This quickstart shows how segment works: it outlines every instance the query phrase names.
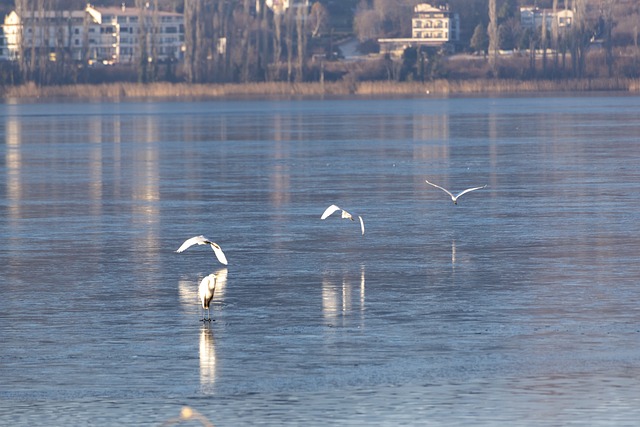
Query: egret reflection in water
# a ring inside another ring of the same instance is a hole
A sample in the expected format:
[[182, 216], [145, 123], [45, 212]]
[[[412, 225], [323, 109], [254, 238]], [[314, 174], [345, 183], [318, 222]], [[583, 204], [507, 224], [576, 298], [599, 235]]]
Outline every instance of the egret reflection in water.
[[216, 362], [215, 341], [212, 329], [209, 323], [205, 323], [200, 330], [199, 347], [200, 384], [203, 392], [208, 392], [207, 387], [212, 385], [215, 383], [216, 367]]
[[359, 280], [356, 275], [348, 272], [343, 273], [341, 277], [337, 278], [332, 272], [326, 271], [323, 277], [322, 284], [322, 309], [324, 318], [329, 321], [334, 322], [352, 313], [356, 312], [363, 316], [365, 308], [365, 267], [363, 264], [360, 269]]
[[455, 271], [456, 255], [456, 247], [455, 240], [456, 239], [452, 240], [451, 249], [451, 261], [452, 267]]

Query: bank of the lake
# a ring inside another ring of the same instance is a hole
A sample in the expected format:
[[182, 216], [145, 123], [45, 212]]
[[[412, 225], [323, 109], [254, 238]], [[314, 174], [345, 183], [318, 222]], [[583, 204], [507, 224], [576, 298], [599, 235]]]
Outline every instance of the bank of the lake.
[[156, 97], [163, 98], [207, 98], [269, 96], [290, 97], [344, 96], [348, 95], [367, 96], [440, 96], [474, 94], [509, 94], [608, 91], [631, 92], [640, 92], [640, 79], [620, 78], [604, 79], [536, 80], [481, 79], [473, 80], [437, 80], [426, 82], [345, 81], [335, 82], [290, 83], [282, 82], [236, 84], [218, 84], [154, 83], [146, 84], [122, 82], [118, 83], [92, 85], [88, 84], [49, 86], [39, 86], [32, 83], [19, 86], [6, 86], [0, 89], [0, 96], [6, 99], [13, 98], [107, 98], [111, 99]]

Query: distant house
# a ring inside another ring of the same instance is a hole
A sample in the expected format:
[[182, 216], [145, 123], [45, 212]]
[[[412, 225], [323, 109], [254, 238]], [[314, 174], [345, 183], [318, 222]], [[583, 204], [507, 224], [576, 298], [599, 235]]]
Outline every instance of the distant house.
[[[2, 52], [7, 59], [17, 60], [21, 52], [25, 55], [35, 52], [39, 55], [48, 55], [50, 60], [56, 60], [56, 54], [62, 50], [68, 53], [74, 60], [105, 64], [130, 63], [139, 60], [142, 55], [146, 55], [149, 61], [159, 61], [182, 58], [184, 42], [184, 18], [182, 14], [158, 11], [147, 8], [131, 8], [123, 7], [100, 8], [89, 5], [84, 10], [62, 11], [32, 11], [19, 15], [17, 11], [13, 11], [5, 18], [3, 27], [6, 43]], [[146, 34], [146, 39], [141, 37]]]
[[19, 51], [29, 52], [34, 51], [38, 53], [48, 55], [51, 60], [55, 60], [56, 52], [63, 48], [70, 53], [73, 59], [79, 60], [82, 55], [82, 38], [85, 16], [85, 11], [50, 11], [38, 12], [30, 11], [20, 16], [16, 11], [13, 11], [5, 17], [3, 28], [6, 43], [3, 49], [3, 58], [13, 60], [18, 59]]
[[[179, 59], [183, 56], [184, 36], [184, 15], [176, 13], [156, 11], [146, 8], [109, 7], [105, 8], [87, 6], [86, 11], [90, 16], [93, 24], [89, 28], [89, 41], [90, 57], [98, 61], [109, 63], [131, 63], [137, 60], [142, 53], [141, 48], [145, 46], [147, 56], [149, 61], [164, 61], [170, 59]], [[142, 40], [140, 36], [146, 32], [146, 40]]]
[[[281, 14], [285, 11], [290, 8], [309, 7], [309, 0], [265, 0], [265, 5], [275, 14]], [[256, 0], [256, 10], [259, 10], [259, 2]]]
[[542, 27], [544, 22], [547, 29], [551, 29], [555, 21], [557, 24], [558, 28], [570, 28], [573, 22], [573, 18], [574, 14], [572, 10], [566, 9], [559, 10], [554, 14], [553, 9], [541, 9], [537, 7], [529, 6], [529, 7], [520, 7], [520, 18], [521, 27], [525, 29], [538, 29]]
[[453, 42], [459, 41], [460, 37], [460, 20], [458, 14], [450, 11], [448, 6], [436, 7], [426, 3], [415, 5], [412, 20], [412, 34], [411, 38], [388, 38], [378, 39], [381, 53], [391, 54], [397, 56], [401, 55], [407, 47], [418, 47], [422, 46], [435, 47], [451, 47]]

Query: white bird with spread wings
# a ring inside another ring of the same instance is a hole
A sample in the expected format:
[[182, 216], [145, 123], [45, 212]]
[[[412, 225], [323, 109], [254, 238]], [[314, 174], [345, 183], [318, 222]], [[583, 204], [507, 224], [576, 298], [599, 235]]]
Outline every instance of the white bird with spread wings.
[[[341, 208], [336, 205], [330, 205], [324, 212], [321, 217], [322, 221], [328, 217], [336, 211], [341, 210], [341, 218], [346, 219], [350, 219], [348, 220], [354, 221], [353, 216], [348, 212]], [[357, 215], [360, 223], [362, 235], [364, 235], [365, 231], [364, 222], [361, 216]]]
[[192, 246], [197, 244], [200, 245], [210, 245], [214, 252], [217, 258], [222, 264], [227, 265], [227, 259], [220, 246], [204, 236], [200, 235], [201, 236], [196, 236], [186, 240], [180, 247], [176, 252], [180, 253]]
[[427, 184], [428, 184], [441, 190], [447, 193], [451, 198], [453, 202], [453, 203], [457, 205], [457, 199], [463, 195], [469, 192], [485, 188], [487, 185], [465, 189], [465, 190], [454, 196], [451, 192], [444, 188], [438, 185], [432, 183], [427, 180], [425, 180]]

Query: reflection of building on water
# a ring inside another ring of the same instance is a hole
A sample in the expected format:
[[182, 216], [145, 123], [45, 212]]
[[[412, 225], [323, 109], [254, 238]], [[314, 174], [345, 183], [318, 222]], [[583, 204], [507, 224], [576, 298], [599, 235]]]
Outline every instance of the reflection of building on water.
[[103, 159], [102, 120], [95, 118], [89, 122], [90, 131], [89, 138], [91, 145], [88, 168], [89, 168], [90, 179], [88, 191], [91, 202], [91, 214], [95, 217], [99, 217], [102, 213], [103, 191]]
[[198, 298], [198, 289], [197, 284], [198, 282], [190, 280], [184, 279], [178, 280], [178, 288], [180, 304], [188, 311], [192, 311], [188, 309], [197, 308], [199, 303]]
[[6, 181], [6, 192], [8, 203], [8, 210], [9, 218], [14, 219], [19, 219], [21, 215], [20, 209], [22, 196], [22, 190], [21, 171], [22, 165], [21, 142], [21, 131], [19, 122], [17, 118], [9, 115], [6, 119], [5, 137], [6, 145], [5, 163], [7, 172]]
[[200, 333], [199, 352], [200, 376], [200, 382], [201, 386], [213, 385], [215, 381], [216, 365], [215, 342], [211, 325], [207, 324], [202, 326]]
[[223, 268], [213, 272], [216, 276], [216, 283], [215, 290], [213, 298], [213, 301], [221, 302], [223, 300], [225, 292], [227, 280], [227, 276], [228, 270], [227, 268]]
[[456, 256], [456, 249], [455, 240], [452, 240], [451, 259], [452, 266], [455, 270]]
[[287, 118], [280, 115], [275, 115], [273, 123], [273, 128], [275, 145], [274, 150], [274, 159], [278, 162], [283, 162], [274, 165], [274, 169], [270, 175], [270, 181], [271, 187], [270, 197], [272, 202], [275, 207], [279, 207], [290, 202], [291, 196], [290, 185], [290, 171], [287, 163], [290, 159], [291, 154], [288, 148], [289, 144], [282, 141], [287, 142], [288, 133], [282, 130], [288, 128], [284, 123]]
[[[363, 264], [361, 268], [359, 280], [354, 277], [350, 277], [349, 273], [344, 273], [339, 281], [335, 280], [326, 272], [322, 282], [322, 305], [323, 315], [326, 320], [334, 321], [341, 318], [347, 314], [353, 312], [364, 313], [365, 305], [365, 268]], [[337, 281], [341, 285], [336, 285]]]
[[159, 207], [160, 195], [160, 182], [159, 147], [157, 142], [159, 139], [157, 123], [150, 117], [146, 123], [142, 123], [134, 129], [134, 139], [140, 141], [134, 144], [132, 179], [131, 183], [132, 187], [131, 191], [133, 224], [136, 229], [142, 231], [137, 239], [137, 246], [146, 248], [142, 251], [134, 251], [134, 265], [140, 269], [142, 277], [148, 278], [150, 268], [155, 269], [161, 267], [160, 256], [162, 250], [160, 242], [160, 231], [159, 227], [160, 215]]

